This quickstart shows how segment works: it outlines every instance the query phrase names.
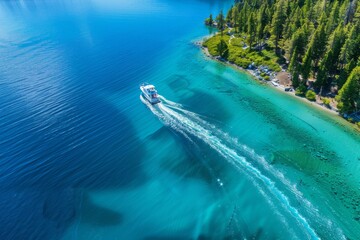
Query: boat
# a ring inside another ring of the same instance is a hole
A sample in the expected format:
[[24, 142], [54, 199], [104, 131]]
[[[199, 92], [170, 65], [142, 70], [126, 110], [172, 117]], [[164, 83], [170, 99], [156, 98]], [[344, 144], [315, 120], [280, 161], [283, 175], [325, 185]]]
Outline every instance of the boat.
[[142, 91], [142, 96], [152, 104], [156, 104], [162, 102], [159, 99], [159, 97], [155, 88], [155, 86], [147, 83], [143, 83], [140, 87], [141, 93]]

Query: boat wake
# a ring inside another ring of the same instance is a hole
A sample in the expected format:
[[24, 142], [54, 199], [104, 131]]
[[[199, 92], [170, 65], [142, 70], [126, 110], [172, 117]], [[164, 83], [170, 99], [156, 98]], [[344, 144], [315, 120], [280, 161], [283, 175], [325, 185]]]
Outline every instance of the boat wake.
[[[321, 239], [311, 225], [320, 224], [334, 232], [334, 226], [329, 224], [329, 220], [319, 215], [318, 211], [309, 201], [305, 199], [300, 191], [296, 188], [296, 184], [291, 183], [284, 175], [268, 163], [265, 158], [255, 153], [255, 151], [243, 144], [239, 143], [237, 139], [222, 131], [214, 125], [202, 119], [202, 117], [195, 113], [184, 109], [182, 105], [168, 100], [162, 96], [159, 96], [162, 102], [156, 105], [152, 105], [141, 96], [140, 97], [141, 101], [148, 106], [151, 111], [165, 124], [184, 136], [188, 140], [193, 141], [194, 138], [202, 141], [218, 153], [229, 163], [237, 169], [251, 178], [254, 184], [274, 209], [276, 211], [275, 206], [280, 206], [297, 221], [298, 226], [302, 228], [309, 238], [314, 239]], [[336, 229], [336, 239], [345, 239], [345, 237], [340, 229]], [[291, 199], [296, 199], [296, 203], [301, 203], [301, 209], [293, 206]], [[282, 222], [287, 225], [285, 218]], [[276, 205], [271, 201], [276, 201]]]

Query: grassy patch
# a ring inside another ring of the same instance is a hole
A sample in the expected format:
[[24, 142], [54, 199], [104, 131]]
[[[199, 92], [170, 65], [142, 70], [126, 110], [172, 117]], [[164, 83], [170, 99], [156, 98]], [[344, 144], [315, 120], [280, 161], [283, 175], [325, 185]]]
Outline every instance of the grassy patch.
[[222, 35], [218, 34], [206, 40], [203, 44], [203, 46], [208, 48], [209, 52], [212, 56], [217, 56], [219, 55], [217, 47], [222, 37], [227, 44], [228, 42], [229, 54], [227, 60], [234, 63], [239, 66], [246, 68], [252, 63], [254, 62], [256, 66], [267, 66], [270, 70], [275, 71], [280, 71], [281, 69], [278, 63], [278, 58], [273, 51], [265, 49], [261, 51], [250, 50], [249, 48], [244, 49], [244, 39], [241, 37], [236, 37], [231, 39], [230, 44], [229, 42], [230, 36], [225, 34], [221, 37]]
[[209, 53], [213, 56], [219, 56], [217, 45], [220, 43], [221, 37], [224, 41], [228, 42], [230, 38], [229, 36], [224, 34], [222, 38], [220, 34], [216, 34], [216, 35], [210, 38], [205, 41], [204, 40], [203, 46], [208, 48]]

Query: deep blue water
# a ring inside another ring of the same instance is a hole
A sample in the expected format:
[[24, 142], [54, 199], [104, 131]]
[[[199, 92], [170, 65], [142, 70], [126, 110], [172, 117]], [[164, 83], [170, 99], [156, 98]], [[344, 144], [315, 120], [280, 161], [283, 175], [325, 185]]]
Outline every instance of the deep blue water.
[[[1, 239], [292, 239], [324, 238], [329, 239], [360, 238], [358, 197], [359, 193], [359, 135], [344, 122], [254, 81], [247, 75], [206, 58], [193, 42], [214, 32], [203, 25], [203, 20], [211, 13], [215, 14], [231, 5], [231, 1], [108, 0], [104, 1], [0, 1], [0, 207]], [[139, 100], [139, 85], [142, 81], [155, 84], [164, 102], [155, 109]]]

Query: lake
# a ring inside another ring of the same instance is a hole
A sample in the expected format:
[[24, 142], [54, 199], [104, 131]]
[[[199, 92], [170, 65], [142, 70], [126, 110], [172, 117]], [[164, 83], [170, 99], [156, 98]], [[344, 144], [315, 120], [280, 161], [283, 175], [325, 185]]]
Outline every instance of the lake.
[[[211, 12], [214, 16], [223, 8], [225, 13], [233, 1], [197, 0], [144, 0], [128, 1], [122, 0], [60, 1], [0, 1], [0, 173], [1, 239], [320, 239], [360, 239], [360, 134], [349, 124], [339, 117], [321, 110], [255, 80], [246, 73], [207, 58], [195, 43], [215, 31], [204, 26], [204, 20]], [[144, 82], [155, 84], [163, 102], [152, 107], [140, 97], [139, 85]]]

